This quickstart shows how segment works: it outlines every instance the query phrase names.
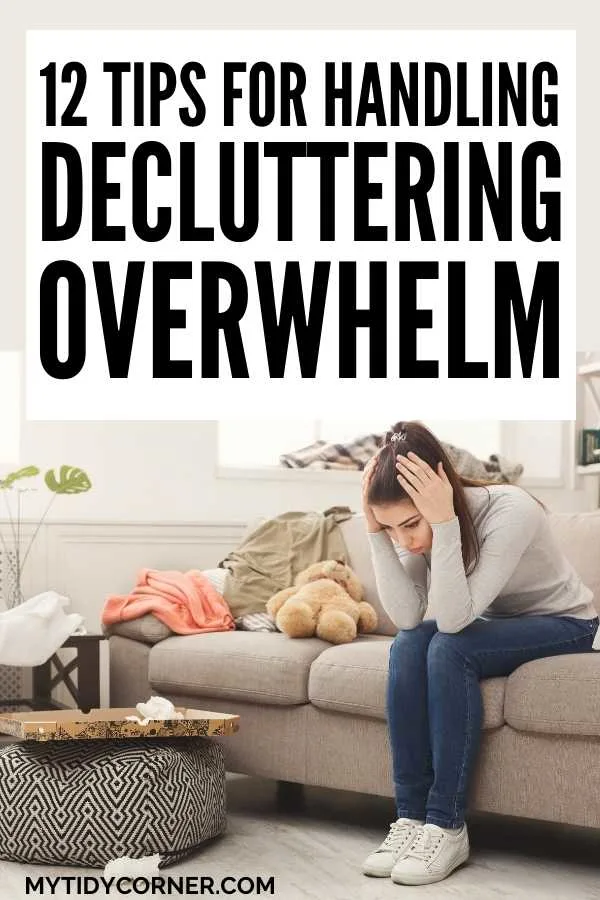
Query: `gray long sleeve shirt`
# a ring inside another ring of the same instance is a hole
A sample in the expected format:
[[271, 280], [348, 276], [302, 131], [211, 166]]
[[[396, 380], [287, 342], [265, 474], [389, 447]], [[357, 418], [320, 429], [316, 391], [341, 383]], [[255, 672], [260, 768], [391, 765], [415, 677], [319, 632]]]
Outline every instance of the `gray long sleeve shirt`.
[[584, 585], [553, 539], [545, 510], [526, 492], [515, 486], [494, 485], [489, 487], [466, 487], [465, 491], [480, 543], [480, 560], [470, 575], [466, 576], [461, 551], [461, 539], [458, 518], [432, 526], [433, 538], [431, 552], [416, 556], [397, 548], [385, 531], [368, 534], [378, 591], [383, 607], [399, 630], [413, 628], [427, 616], [435, 619], [441, 632], [456, 633], [484, 614], [486, 618], [527, 615], [565, 615], [587, 619], [596, 618], [592, 591]]

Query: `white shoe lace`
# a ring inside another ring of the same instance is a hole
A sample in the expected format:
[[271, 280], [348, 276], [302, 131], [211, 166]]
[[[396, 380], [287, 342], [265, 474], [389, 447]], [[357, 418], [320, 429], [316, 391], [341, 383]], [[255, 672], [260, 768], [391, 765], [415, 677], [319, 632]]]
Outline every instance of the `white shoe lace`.
[[417, 833], [415, 841], [408, 850], [406, 855], [423, 861], [430, 859], [436, 849], [439, 845], [443, 837], [443, 833], [438, 830], [436, 826], [426, 824]]
[[411, 830], [416, 827], [405, 821], [398, 820], [390, 824], [390, 830], [379, 849], [381, 851], [398, 849], [399, 845], [405, 840], [407, 830]]

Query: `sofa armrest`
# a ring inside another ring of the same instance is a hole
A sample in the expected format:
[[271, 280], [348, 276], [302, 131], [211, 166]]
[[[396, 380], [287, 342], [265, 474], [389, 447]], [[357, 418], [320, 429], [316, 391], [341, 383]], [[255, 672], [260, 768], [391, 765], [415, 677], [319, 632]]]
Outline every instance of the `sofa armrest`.
[[149, 658], [152, 648], [147, 644], [113, 634], [110, 639], [110, 706], [115, 707], [134, 707], [140, 702], [146, 702], [155, 692], [149, 682], [148, 678]]

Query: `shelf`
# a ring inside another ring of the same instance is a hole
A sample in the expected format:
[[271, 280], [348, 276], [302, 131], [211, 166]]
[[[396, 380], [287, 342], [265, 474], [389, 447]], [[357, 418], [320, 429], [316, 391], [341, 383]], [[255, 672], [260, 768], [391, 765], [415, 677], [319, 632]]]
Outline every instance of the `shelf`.
[[600, 463], [593, 463], [595, 464], [583, 465], [577, 465], [577, 473], [580, 475], [600, 475]]

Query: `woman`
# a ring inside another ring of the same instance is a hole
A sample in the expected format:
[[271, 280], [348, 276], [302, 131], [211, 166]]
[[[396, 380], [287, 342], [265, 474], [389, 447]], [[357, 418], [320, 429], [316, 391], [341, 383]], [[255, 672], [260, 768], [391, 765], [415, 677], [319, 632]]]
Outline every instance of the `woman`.
[[543, 505], [524, 490], [513, 485], [485, 485], [458, 476], [439, 441], [419, 422], [396, 423], [379, 453], [368, 463], [363, 480], [363, 506], [380, 600], [399, 630], [390, 650], [387, 708], [398, 818], [381, 846], [364, 861], [363, 873], [374, 876], [391, 876], [396, 883], [417, 884], [441, 881], [468, 858], [469, 844], [464, 817], [470, 776], [475, 762], [481, 729], [482, 709], [479, 680], [508, 675], [525, 662], [555, 655], [590, 651], [599, 620], [589, 591], [554, 543]]

